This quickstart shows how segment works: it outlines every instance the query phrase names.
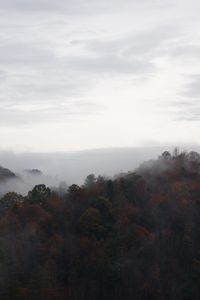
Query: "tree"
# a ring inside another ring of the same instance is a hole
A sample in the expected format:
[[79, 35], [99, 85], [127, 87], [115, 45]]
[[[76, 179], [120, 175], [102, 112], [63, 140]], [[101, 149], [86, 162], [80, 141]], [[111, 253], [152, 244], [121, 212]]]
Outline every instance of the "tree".
[[51, 195], [51, 191], [50, 188], [47, 187], [43, 184], [39, 184], [41, 185], [36, 185], [33, 189], [33, 190], [28, 193], [28, 197], [29, 201], [31, 201], [33, 203], [37, 203], [41, 204], [45, 202], [50, 196]]
[[88, 188], [89, 188], [93, 187], [96, 181], [96, 178], [94, 174], [91, 174], [86, 177], [84, 185]]
[[16, 203], [20, 203], [24, 201], [24, 200], [23, 196], [14, 192], [9, 192], [5, 194], [0, 200], [0, 208], [4, 210], [4, 209], [13, 207]]
[[199, 164], [200, 160], [200, 154], [194, 151], [190, 151], [192, 152], [189, 152], [187, 156], [189, 161], [198, 162]]
[[171, 155], [170, 152], [166, 151], [164, 151], [161, 156], [162, 159], [166, 160], [170, 160], [171, 159]]
[[68, 191], [69, 194], [73, 194], [78, 192], [82, 189], [77, 185], [75, 184], [71, 184], [73, 185], [69, 186]]
[[105, 230], [105, 228], [103, 224], [102, 216], [98, 208], [88, 208], [81, 216], [79, 220], [79, 227], [82, 232], [89, 235], [93, 235], [97, 237], [100, 237]]

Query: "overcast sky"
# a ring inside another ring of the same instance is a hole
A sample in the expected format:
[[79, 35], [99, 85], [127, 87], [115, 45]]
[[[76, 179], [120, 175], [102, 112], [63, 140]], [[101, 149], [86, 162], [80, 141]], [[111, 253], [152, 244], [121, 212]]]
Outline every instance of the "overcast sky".
[[48, 0], [0, 0], [0, 128], [1, 150], [49, 152], [100, 148], [137, 146], [187, 143], [200, 144], [200, 20], [199, 16], [200, 8], [200, 0]]

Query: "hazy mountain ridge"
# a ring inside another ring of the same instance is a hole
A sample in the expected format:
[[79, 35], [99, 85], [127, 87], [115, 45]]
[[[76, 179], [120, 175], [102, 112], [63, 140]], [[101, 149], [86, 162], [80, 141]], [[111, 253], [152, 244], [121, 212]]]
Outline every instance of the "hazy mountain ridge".
[[[117, 174], [122, 174], [132, 170], [137, 170], [140, 165], [144, 165], [143, 161], [146, 161], [146, 166], [154, 162], [159, 155], [166, 149], [163, 145], [159, 147], [127, 148], [113, 148], [92, 150], [61, 153], [26, 153], [0, 152], [0, 164], [3, 164], [1, 162], [14, 173], [15, 173], [18, 179], [7, 180], [6, 184], [0, 185], [0, 194], [2, 194], [11, 191], [11, 190], [24, 195], [37, 184], [43, 183], [51, 187], [53, 187], [64, 184], [69, 186], [74, 183], [79, 184], [83, 184], [85, 179], [88, 174], [95, 174], [96, 177], [100, 174], [111, 178]], [[173, 151], [173, 147], [168, 147], [169, 151]], [[199, 147], [193, 148], [198, 151]]]
[[18, 176], [13, 172], [8, 169], [1, 166], [0, 167], [0, 181], [5, 181], [11, 179], [16, 179]]

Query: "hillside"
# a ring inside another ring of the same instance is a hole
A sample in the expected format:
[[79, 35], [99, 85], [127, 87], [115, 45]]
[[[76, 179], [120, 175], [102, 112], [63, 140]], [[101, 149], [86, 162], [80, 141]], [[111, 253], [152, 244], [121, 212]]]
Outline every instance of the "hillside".
[[13, 173], [13, 172], [8, 169], [1, 166], [0, 167], [0, 181], [5, 181], [9, 179], [13, 179], [18, 177]]
[[61, 195], [59, 191], [52, 191], [43, 184], [37, 185], [25, 197], [12, 193], [6, 194], [0, 201], [0, 267], [0, 299], [62, 300], [66, 299], [75, 300], [113, 300], [131, 299], [140, 300], [161, 300], [165, 299], [184, 300], [200, 300], [200, 156], [197, 152], [179, 153], [176, 149], [173, 153], [165, 152], [156, 160], [145, 162], [136, 171], [117, 175], [113, 179], [100, 176], [96, 177], [92, 174], [88, 175], [83, 186], [73, 184]]

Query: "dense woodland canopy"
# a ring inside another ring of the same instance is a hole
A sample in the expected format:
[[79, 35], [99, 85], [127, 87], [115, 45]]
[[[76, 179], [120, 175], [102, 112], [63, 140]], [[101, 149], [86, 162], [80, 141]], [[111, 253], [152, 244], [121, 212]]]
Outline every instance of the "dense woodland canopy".
[[174, 150], [174, 154], [165, 151], [157, 160], [145, 163], [134, 172], [119, 175], [111, 179], [100, 176], [96, 178], [92, 173], [87, 177], [83, 186], [73, 185], [63, 192], [51, 190], [43, 184], [37, 186], [24, 197], [13, 192], [4, 195], [0, 201], [0, 300], [41, 300], [45, 299], [52, 300], [127, 300], [131, 299], [140, 300], [200, 300], [200, 156], [197, 152], [183, 153]]

